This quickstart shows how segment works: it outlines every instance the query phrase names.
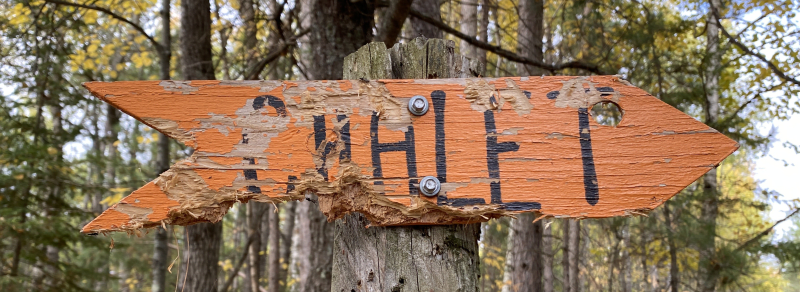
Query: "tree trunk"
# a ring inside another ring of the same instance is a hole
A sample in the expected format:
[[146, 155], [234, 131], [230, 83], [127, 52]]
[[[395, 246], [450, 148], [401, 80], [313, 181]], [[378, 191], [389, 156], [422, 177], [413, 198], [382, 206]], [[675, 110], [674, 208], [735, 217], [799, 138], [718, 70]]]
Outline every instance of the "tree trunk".
[[561, 239], [562, 247], [562, 255], [561, 259], [562, 269], [562, 291], [566, 292], [570, 291], [569, 271], [570, 271], [569, 259], [570, 247], [569, 243], [570, 225], [570, 219], [564, 219], [559, 221], [562, 228], [562, 235]]
[[268, 278], [268, 292], [279, 292], [281, 287], [279, 278], [280, 272], [280, 260], [281, 254], [280, 237], [280, 229], [279, 225], [280, 221], [279, 213], [279, 209], [273, 205], [269, 205], [268, 210], [269, 214], [269, 223], [270, 227], [268, 249], [269, 247], [268, 258], [269, 265]]
[[569, 238], [568, 242], [569, 248], [568, 260], [569, 264], [569, 292], [579, 292], [580, 283], [579, 278], [579, 261], [580, 233], [581, 230], [580, 225], [580, 221], [576, 219], [569, 219]]
[[[442, 31], [436, 27], [428, 23], [413, 17], [410, 17], [410, 33], [409, 38], [416, 38], [421, 37], [442, 39], [443, 35]], [[441, 21], [441, 17], [440, 2], [431, 0], [421, 0], [413, 2], [412, 9], [434, 19]]]
[[[249, 282], [250, 291], [255, 292], [259, 292], [260, 282], [259, 280], [261, 276], [262, 270], [260, 251], [262, 250], [262, 234], [261, 232], [262, 218], [266, 215], [262, 213], [269, 210], [264, 210], [261, 204], [254, 204], [258, 202], [250, 202], [246, 205], [247, 229], [247, 238], [254, 237], [248, 248], [248, 262], [247, 279]], [[267, 243], [263, 241], [265, 245]]]
[[376, 42], [384, 42], [387, 47], [391, 47], [396, 43], [401, 32], [406, 19], [407, 19], [413, 0], [392, 0], [380, 19], [380, 27], [378, 30], [378, 34], [375, 39]]
[[[478, 30], [478, 39], [484, 42], [489, 43], [488, 35], [489, 27], [489, 10], [490, 12], [489, 4], [490, 0], [480, 0], [481, 5], [480, 14], [481, 16], [479, 21]], [[480, 64], [484, 64], [484, 67], [487, 63], [487, 54], [486, 50], [481, 49], [477, 49], [478, 60]]]
[[[181, 5], [182, 10], [181, 17], [181, 45], [183, 73], [186, 80], [211, 80], [215, 79], [212, 63], [210, 2], [198, 0], [182, 0]], [[201, 223], [187, 226], [185, 243], [184, 262], [186, 266], [185, 284], [183, 288], [187, 291], [216, 291], [218, 286], [218, 267], [219, 255], [222, 232], [222, 222], [215, 223]]]
[[554, 251], [552, 247], [553, 239], [552, 230], [550, 226], [552, 223], [552, 219], [543, 219], [542, 222], [543, 226], [542, 247], [541, 253], [542, 251], [543, 291], [546, 292], [554, 292], [553, 273]]
[[[700, 240], [699, 248], [700, 262], [700, 274], [698, 287], [701, 291], [712, 292], [716, 290], [716, 286], [719, 276], [719, 262], [716, 257], [715, 239], [716, 235], [716, 222], [718, 215], [718, 202], [719, 191], [717, 183], [717, 172], [715, 167], [705, 174], [703, 178], [703, 200], [700, 221], [706, 224], [705, 232]], [[707, 58], [704, 85], [706, 95], [705, 118], [705, 123], [713, 127], [717, 121], [720, 109], [719, 83], [721, 67], [721, 54], [719, 46], [719, 28], [714, 10], [721, 16], [721, 0], [710, 0], [711, 11], [708, 16], [706, 29], [707, 43]]]
[[[332, 291], [478, 291], [479, 262], [477, 241], [480, 233], [480, 224], [435, 226], [364, 227], [368, 223], [363, 215], [356, 213], [336, 222], [336, 234]], [[343, 70], [345, 79], [437, 78], [468, 77], [469, 70], [478, 71], [477, 61], [470, 64], [468, 59], [454, 55], [454, 42], [437, 39], [417, 39], [411, 43], [395, 45], [391, 50], [387, 50], [383, 43], [372, 43], [347, 57]], [[438, 177], [442, 181], [446, 181], [446, 177]]]
[[244, 30], [242, 36], [242, 47], [244, 51], [245, 64], [245, 68], [244, 72], [248, 72], [257, 65], [257, 51], [256, 47], [258, 38], [257, 37], [257, 25], [255, 19], [255, 4], [253, 0], [241, 0], [239, 7], [239, 14], [242, 19]]
[[[544, 0], [520, 0], [519, 5], [518, 43], [517, 52], [523, 56], [535, 60], [543, 60], [544, 13]], [[520, 76], [535, 76], [542, 75], [545, 71], [537, 67], [529, 65], [518, 65]]]
[[286, 287], [288, 282], [287, 275], [288, 277], [289, 268], [292, 264], [291, 259], [291, 252], [293, 244], [294, 229], [295, 223], [295, 214], [297, 203], [293, 201], [294, 202], [287, 202], [285, 207], [284, 224], [281, 241], [281, 257], [282, 265], [281, 265], [279, 278], [281, 282], [281, 291], [287, 291]]
[[[161, 227], [157, 227], [154, 236], [154, 249], [152, 267], [152, 275], [153, 281], [151, 287], [151, 291], [156, 292], [164, 292], [166, 289], [166, 278], [168, 258], [168, 234], [166, 230]], [[171, 79], [170, 72], [171, 44], [171, 36], [170, 13], [171, 4], [170, 0], [162, 0], [161, 20], [162, 24], [162, 33], [161, 48], [159, 48], [159, 56], [161, 76], [162, 81]], [[170, 162], [170, 138], [163, 133], [159, 133], [158, 148], [158, 158], [156, 168], [156, 172], [160, 174], [168, 170]]]
[[665, 221], [667, 232], [667, 242], [669, 250], [670, 262], [670, 272], [669, 283], [671, 292], [679, 292], [679, 273], [677, 259], [677, 248], [676, 248], [669, 205], [669, 201], [665, 202], [663, 207], [664, 211]]
[[[465, 34], [473, 37], [477, 37], [477, 6], [477, 0], [461, 0], [461, 14], [460, 31]], [[470, 58], [474, 60], [478, 60], [478, 55], [477, 48], [462, 40], [460, 43], [460, 51], [463, 56]]]
[[632, 262], [630, 256], [631, 243], [630, 226], [630, 221], [633, 219], [624, 219], [626, 221], [622, 227], [623, 237], [622, 241], [623, 243], [621, 259], [622, 266], [621, 273], [621, 286], [623, 292], [632, 292]]
[[[292, 291], [303, 292], [328, 291], [331, 289], [331, 275], [333, 251], [333, 224], [328, 223], [326, 218], [319, 210], [318, 206], [311, 201], [307, 201], [298, 202], [296, 228], [298, 232], [298, 242], [294, 251], [297, 255], [297, 277], [298, 282], [296, 288]], [[308, 195], [309, 199], [315, 200], [316, 196]]]
[[540, 220], [535, 223], [531, 223], [536, 217], [534, 213], [519, 214], [517, 219], [513, 219], [511, 223], [508, 242], [508, 254], [506, 258], [506, 265], [503, 292], [523, 291], [542, 291], [542, 250], [541, 246], [542, 232], [542, 225]]

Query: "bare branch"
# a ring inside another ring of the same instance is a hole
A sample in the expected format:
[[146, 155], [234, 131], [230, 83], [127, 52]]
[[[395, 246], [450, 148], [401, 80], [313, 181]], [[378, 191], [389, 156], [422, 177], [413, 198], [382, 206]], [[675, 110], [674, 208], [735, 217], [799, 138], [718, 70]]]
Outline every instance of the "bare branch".
[[717, 8], [712, 3], [710, 7], [711, 11], [714, 15], [714, 19], [723, 35], [725, 35], [728, 40], [746, 54], [754, 57], [760, 60], [766, 64], [775, 75], [784, 80], [792, 83], [796, 85], [800, 85], [800, 80], [792, 77], [788, 76], [775, 65], [771, 62], [764, 56], [752, 50], [740, 42], [734, 37], [728, 33], [728, 32], [721, 23]]
[[748, 240], [744, 243], [735, 249], [735, 251], [740, 251], [746, 248], [759, 240], [763, 237], [769, 234], [774, 228], [774, 227], [783, 222], [789, 219], [800, 211], [800, 207], [784, 218], [775, 222], [775, 223], [752, 238]]
[[608, 75], [611, 73], [604, 72], [595, 65], [586, 63], [581, 61], [575, 61], [559, 64], [547, 64], [541, 61], [524, 57], [512, 52], [486, 42], [478, 40], [471, 36], [464, 34], [442, 22], [434, 19], [412, 9], [409, 15], [435, 26], [443, 31], [455, 36], [474, 46], [494, 53], [506, 59], [519, 63], [538, 67], [552, 72], [570, 68], [584, 70], [601, 75]]
[[252, 68], [250, 68], [245, 76], [245, 80], [256, 80], [266, 66], [268, 64], [287, 52], [290, 48], [296, 46], [296, 40], [306, 34], [310, 32], [310, 29], [306, 29], [291, 38], [288, 42], [285, 42], [279, 45], [271, 52], [261, 60]]
[[93, 5], [88, 5], [57, 0], [45, 0], [46, 3], [50, 3], [58, 5], [62, 5], [74, 7], [83, 8], [93, 10], [106, 14], [112, 18], [121, 21], [130, 25], [137, 31], [146, 37], [156, 48], [159, 52], [163, 49], [161, 44], [151, 36], [145, 32], [143, 28], [137, 24], [120, 15], [115, 13], [107, 8], [100, 7]]

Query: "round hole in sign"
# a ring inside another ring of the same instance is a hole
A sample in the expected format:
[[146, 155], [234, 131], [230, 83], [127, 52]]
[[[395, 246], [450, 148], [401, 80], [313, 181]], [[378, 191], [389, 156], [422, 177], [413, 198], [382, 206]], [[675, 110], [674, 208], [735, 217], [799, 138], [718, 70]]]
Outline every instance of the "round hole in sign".
[[623, 112], [619, 106], [615, 103], [610, 101], [602, 101], [593, 105], [591, 109], [591, 114], [594, 118], [597, 123], [601, 125], [615, 127], [619, 124], [623, 117]]

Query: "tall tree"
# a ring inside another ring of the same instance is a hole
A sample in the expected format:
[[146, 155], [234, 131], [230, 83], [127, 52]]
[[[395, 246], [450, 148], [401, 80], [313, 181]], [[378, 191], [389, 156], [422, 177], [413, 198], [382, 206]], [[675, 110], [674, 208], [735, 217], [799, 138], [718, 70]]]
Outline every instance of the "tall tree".
[[554, 251], [552, 247], [553, 243], [553, 235], [551, 227], [552, 219], [542, 219], [542, 228], [543, 230], [541, 251], [542, 255], [542, 272], [543, 292], [554, 292], [554, 276], [553, 271]]
[[511, 223], [508, 242], [508, 254], [506, 258], [506, 268], [504, 278], [504, 283], [503, 292], [526, 291], [542, 291], [542, 250], [541, 246], [542, 232], [541, 220], [535, 223], [531, 223], [536, 218], [534, 213], [519, 214], [518, 219], [513, 219]]
[[[202, 0], [182, 0], [181, 5], [181, 53], [184, 78], [188, 80], [215, 80], [212, 58], [210, 1]], [[215, 223], [202, 223], [186, 226], [185, 248], [183, 262], [186, 267], [183, 289], [187, 291], [216, 291], [218, 286], [218, 265], [222, 232], [222, 222]]]
[[[477, 16], [478, 0], [463, 0], [461, 3], [461, 12], [460, 31], [468, 36], [477, 37], [478, 29], [478, 20]], [[461, 54], [466, 57], [473, 59], [473, 60], [478, 59], [478, 53], [477, 48], [462, 40], [460, 46]]]
[[[543, 61], [544, 14], [544, 0], [520, 0], [519, 5], [519, 15], [517, 49], [519, 55], [538, 61]], [[541, 69], [531, 65], [521, 65], [519, 72], [522, 76], [536, 76], [545, 73]]]
[[580, 292], [579, 267], [580, 255], [579, 251], [581, 226], [580, 221], [576, 219], [569, 219], [568, 222], [569, 226], [568, 249], [568, 258], [569, 270], [567, 271], [569, 275], [569, 289], [565, 289], [565, 291], [572, 292]]
[[[719, 275], [719, 262], [717, 258], [715, 241], [717, 234], [717, 221], [719, 206], [719, 187], [717, 181], [717, 171], [715, 167], [703, 176], [703, 185], [701, 221], [705, 226], [705, 236], [700, 240], [699, 245], [701, 277], [699, 277], [698, 287], [703, 291], [711, 292], [715, 291]], [[719, 45], [720, 37], [720, 29], [717, 17], [721, 15], [721, 4], [721, 0], [709, 0], [710, 8], [707, 16], [706, 27], [706, 55], [703, 87], [705, 91], [705, 123], [713, 126], [717, 126], [720, 110], [720, 74], [722, 70], [722, 52]]]

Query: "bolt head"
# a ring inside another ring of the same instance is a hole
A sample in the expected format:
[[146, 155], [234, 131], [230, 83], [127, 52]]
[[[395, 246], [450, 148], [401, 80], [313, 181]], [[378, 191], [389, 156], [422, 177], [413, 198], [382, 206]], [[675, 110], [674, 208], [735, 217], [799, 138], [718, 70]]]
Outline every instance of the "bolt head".
[[420, 100], [421, 99], [416, 99], [415, 101], [414, 99], [413, 105], [414, 109], [419, 110], [425, 109], [424, 108], [425, 104], [424, 101]]
[[422, 178], [420, 182], [420, 192], [424, 195], [430, 197], [436, 196], [441, 189], [441, 185], [439, 181], [436, 177], [432, 176], [427, 176]]
[[413, 114], [419, 116], [423, 115], [428, 111], [429, 105], [427, 99], [420, 95], [417, 95], [412, 97], [409, 101], [408, 106], [409, 111]]

